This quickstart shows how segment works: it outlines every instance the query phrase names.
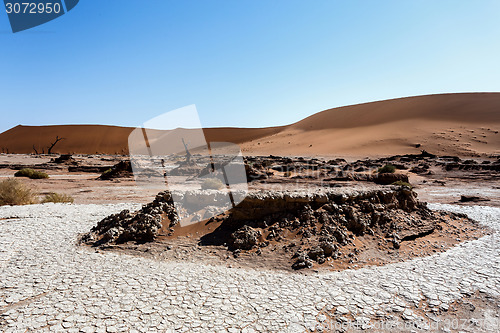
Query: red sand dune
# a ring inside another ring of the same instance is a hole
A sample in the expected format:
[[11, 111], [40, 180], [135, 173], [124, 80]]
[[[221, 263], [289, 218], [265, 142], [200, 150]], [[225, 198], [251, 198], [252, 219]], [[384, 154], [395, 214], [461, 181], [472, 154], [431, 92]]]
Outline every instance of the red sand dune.
[[[331, 109], [317, 113], [296, 123], [287, 126], [263, 128], [209, 128], [204, 130], [208, 141], [231, 142], [239, 144], [244, 154], [308, 155], [377, 156], [419, 152], [422, 148], [433, 153], [465, 156], [479, 154], [500, 154], [500, 93], [469, 93], [465, 94], [448, 94], [420, 96], [381, 101]], [[66, 138], [57, 144], [52, 152], [92, 154], [96, 153], [115, 154], [128, 154], [127, 137], [134, 128], [97, 125], [24, 126], [20, 125], [0, 134], [0, 151], [14, 153], [34, 153], [33, 145], [41, 154], [57, 136]]]

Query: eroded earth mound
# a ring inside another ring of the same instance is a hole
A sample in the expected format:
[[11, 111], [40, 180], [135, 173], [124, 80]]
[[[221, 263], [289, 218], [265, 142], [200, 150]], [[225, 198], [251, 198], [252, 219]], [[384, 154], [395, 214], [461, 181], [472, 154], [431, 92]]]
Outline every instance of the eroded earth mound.
[[98, 179], [101, 180], [108, 180], [118, 178], [125, 178], [132, 177], [133, 175], [133, 171], [131, 163], [129, 160], [124, 160], [119, 162], [112, 167], [104, 171]]
[[[418, 201], [416, 193], [406, 186], [392, 186], [387, 188], [365, 191], [341, 191], [337, 189], [325, 189], [315, 192], [267, 191], [251, 192], [240, 204], [223, 214], [203, 220], [199, 225], [204, 226], [213, 224], [214, 228], [209, 231], [200, 227], [200, 236], [197, 240], [199, 245], [216, 246], [224, 246], [236, 256], [246, 253], [260, 254], [267, 248], [282, 248], [288, 255], [293, 269], [310, 268], [314, 263], [322, 265], [325, 261], [335, 260], [343, 255], [344, 248], [351, 250], [357, 238], [376, 237], [383, 246], [397, 250], [402, 242], [413, 240], [439, 231], [446, 222], [468, 219], [465, 215], [432, 211], [423, 203]], [[150, 242], [161, 236], [175, 237], [180, 227], [179, 220], [172, 198], [172, 193], [166, 191], [158, 194], [154, 201], [144, 206], [140, 211], [133, 213], [126, 211], [107, 217], [82, 238], [82, 242], [96, 246], [124, 243], [129, 241]], [[198, 195], [213, 198], [217, 191], [199, 191]], [[354, 248], [353, 257], [358, 252]]]

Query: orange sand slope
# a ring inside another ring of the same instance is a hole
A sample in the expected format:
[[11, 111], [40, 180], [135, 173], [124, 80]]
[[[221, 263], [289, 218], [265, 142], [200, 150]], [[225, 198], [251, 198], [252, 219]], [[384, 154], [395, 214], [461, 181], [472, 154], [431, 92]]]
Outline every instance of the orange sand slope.
[[[500, 93], [468, 93], [432, 95], [403, 98], [362, 104], [331, 109], [317, 113], [296, 123], [287, 126], [263, 128], [210, 128], [204, 130], [208, 141], [232, 142], [240, 145], [244, 154], [309, 155], [377, 156], [419, 152], [422, 148], [432, 153], [465, 156], [480, 154], [500, 154]], [[128, 154], [127, 137], [134, 128], [97, 125], [62, 125], [60, 126], [17, 126], [0, 134], [0, 151], [14, 153], [34, 153], [33, 144], [40, 154], [57, 136], [66, 138], [57, 144], [52, 152], [92, 154], [96, 153], [117, 154]]]

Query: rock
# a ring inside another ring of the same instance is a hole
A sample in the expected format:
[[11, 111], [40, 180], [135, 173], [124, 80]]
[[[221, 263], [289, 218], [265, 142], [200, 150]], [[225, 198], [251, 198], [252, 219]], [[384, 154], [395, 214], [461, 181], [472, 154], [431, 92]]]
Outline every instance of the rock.
[[489, 199], [482, 198], [477, 196], [474, 196], [462, 195], [459, 201], [462, 202], [476, 202], [485, 201], [489, 201]]
[[253, 167], [248, 164], [245, 164], [245, 169], [246, 173], [247, 181], [250, 182], [257, 180], [267, 179], [268, 177], [268, 175], [266, 173], [258, 171], [257, 169]]
[[124, 160], [126, 161], [121, 161], [113, 166], [113, 167], [103, 172], [100, 177], [97, 178], [100, 180], [106, 180], [118, 178], [129, 178], [133, 176], [133, 172], [131, 164], [132, 163], [128, 160]]
[[430, 158], [432, 159], [437, 157], [436, 155], [426, 152], [428, 151], [422, 150], [420, 156], [424, 158]]
[[170, 221], [170, 226], [176, 225], [178, 218], [169, 190], [158, 194], [153, 202], [146, 205], [140, 210], [134, 213], [130, 213], [127, 209], [117, 214], [110, 215], [102, 220], [86, 234], [81, 237], [82, 242], [96, 246], [103, 245], [107, 243], [123, 243], [129, 241], [133, 241], [146, 242], [154, 240], [162, 227], [162, 220], [164, 216]]
[[322, 249], [325, 256], [326, 257], [331, 257], [336, 251], [337, 253], [337, 246], [333, 243], [329, 241], [324, 241], [320, 243], [319, 247]]
[[346, 172], [342, 171], [338, 173], [337, 176], [331, 178], [328, 180], [341, 181], [352, 181], [357, 180], [353, 174], [348, 172]]
[[429, 172], [429, 168], [427, 164], [427, 167], [420, 166], [412, 167], [414, 168], [410, 169], [410, 172], [417, 174], [423, 174], [427, 172]]
[[347, 235], [345, 231], [339, 228], [336, 228], [333, 234], [333, 235], [336, 239], [338, 243], [343, 245], [347, 244]]
[[371, 220], [366, 218], [365, 214], [361, 213], [359, 213], [352, 207], [348, 207], [347, 224], [345, 225], [347, 229], [353, 232], [358, 235], [363, 235], [367, 229], [370, 224]]
[[297, 167], [294, 165], [276, 165], [271, 168], [272, 170], [282, 172], [290, 172], [296, 170]]
[[65, 164], [78, 165], [78, 161], [74, 160], [71, 154], [63, 154], [58, 157], [51, 160], [51, 162], [59, 164]]
[[400, 247], [400, 242], [395, 236], [392, 241], [394, 249], [399, 249]]
[[176, 168], [172, 169], [168, 174], [168, 175], [173, 176], [196, 176], [200, 174], [204, 168], [200, 166], [196, 165], [188, 164], [183, 164], [185, 165], [180, 165]]
[[313, 266], [313, 262], [308, 258], [306, 254], [301, 254], [292, 266], [293, 269], [296, 270], [307, 268], [311, 268]]
[[313, 260], [317, 260], [319, 257], [324, 256], [324, 250], [319, 246], [312, 248], [308, 253], [308, 257], [312, 259]]
[[260, 231], [256, 230], [246, 225], [231, 234], [231, 240], [230, 244], [233, 249], [238, 249], [249, 250], [258, 244], [258, 240], [261, 235]]
[[81, 172], [98, 173], [102, 173], [111, 168], [109, 166], [105, 166], [85, 165], [79, 165], [73, 166], [73, 165], [68, 167], [68, 171], [71, 172]]

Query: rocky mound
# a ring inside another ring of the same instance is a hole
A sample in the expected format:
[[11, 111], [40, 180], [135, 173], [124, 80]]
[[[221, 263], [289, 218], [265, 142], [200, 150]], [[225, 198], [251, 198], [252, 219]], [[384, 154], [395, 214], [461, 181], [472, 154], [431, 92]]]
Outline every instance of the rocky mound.
[[108, 180], [118, 178], [126, 178], [131, 177], [133, 176], [133, 172], [131, 164], [132, 163], [128, 160], [124, 160], [116, 164], [112, 167], [104, 171], [98, 178], [100, 180]]
[[[423, 150], [418, 154], [398, 155], [376, 159], [368, 159], [349, 162], [343, 159], [323, 160], [314, 158], [269, 156], [261, 157], [245, 157], [247, 176], [248, 182], [287, 183], [291, 181], [302, 182], [314, 182], [326, 184], [333, 184], [337, 182], [371, 182], [381, 185], [390, 185], [396, 183], [408, 183], [409, 175], [416, 174], [423, 176], [429, 176], [438, 174], [455, 177], [461, 177], [465, 175], [470, 178], [480, 179], [486, 176], [495, 176], [500, 170], [500, 159], [495, 155], [475, 160], [471, 159], [463, 160], [457, 156], [438, 156]], [[395, 173], [379, 173], [379, 169], [390, 164], [395, 168]]]
[[[271, 243], [277, 243], [289, 248], [296, 260], [293, 267], [298, 268], [312, 267], [313, 260], [321, 264], [329, 257], [335, 259], [340, 255], [342, 246], [350, 244], [356, 236], [376, 235], [381, 239], [392, 243], [394, 248], [399, 248], [400, 242], [417, 238], [432, 233], [442, 218], [448, 214], [430, 211], [424, 203], [418, 201], [415, 192], [404, 186], [385, 190], [376, 190], [365, 192], [339, 193], [332, 191], [311, 194], [303, 193], [271, 192], [253, 193], [230, 212], [214, 235], [226, 235], [229, 248], [237, 252], [267, 246]], [[451, 214], [451, 218], [463, 218]]]
[[102, 220], [88, 233], [83, 235], [81, 241], [85, 243], [97, 246], [109, 243], [121, 243], [129, 241], [145, 242], [154, 240], [157, 237], [162, 226], [167, 220], [173, 226], [176, 224], [178, 219], [170, 192], [166, 191], [158, 194], [153, 202], [143, 206], [139, 212], [132, 213], [126, 209], [119, 213], [111, 215]]
[[[386, 189], [361, 192], [349, 192], [327, 189], [313, 193], [280, 191], [251, 192], [240, 204], [225, 213], [206, 220], [205, 224], [214, 222], [219, 224], [216, 229], [201, 236], [199, 240], [199, 245], [225, 245], [237, 257], [242, 251], [259, 253], [270, 245], [283, 247], [293, 260], [293, 269], [312, 267], [313, 262], [324, 263], [328, 258], [335, 259], [342, 255], [342, 249], [353, 245], [356, 238], [366, 235], [377, 237], [380, 241], [394, 249], [398, 249], [401, 243], [431, 234], [439, 227], [439, 223], [450, 219], [457, 220], [467, 217], [443, 212], [435, 212], [428, 209], [425, 203], [419, 202], [415, 192], [404, 186], [393, 186]], [[135, 213], [126, 211], [107, 217], [82, 238], [83, 242], [97, 246], [109, 243], [121, 243], [129, 241], [146, 242], [151, 241], [160, 235], [176, 236], [174, 226], [178, 224], [179, 216], [172, 200], [173, 194], [167, 191], [158, 194], [154, 201]], [[215, 191], [199, 191], [198, 195], [207, 197], [207, 202], [212, 200]], [[192, 195], [183, 195], [186, 199]]]
[[63, 154], [56, 158], [54, 158], [50, 161], [57, 164], [65, 164], [74, 165], [78, 165], [78, 161], [77, 161], [73, 158], [71, 154]]

